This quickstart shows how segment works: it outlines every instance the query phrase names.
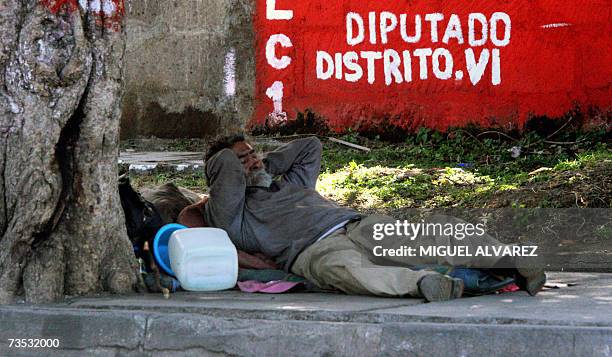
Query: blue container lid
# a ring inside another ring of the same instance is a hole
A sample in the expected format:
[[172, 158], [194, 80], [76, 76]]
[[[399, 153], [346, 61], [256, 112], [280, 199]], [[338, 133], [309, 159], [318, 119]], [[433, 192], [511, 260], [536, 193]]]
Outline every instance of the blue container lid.
[[181, 224], [171, 223], [172, 224], [167, 224], [160, 228], [155, 237], [153, 243], [153, 251], [155, 260], [157, 264], [162, 270], [166, 274], [175, 277], [175, 275], [171, 269], [170, 264], [168, 248], [168, 243], [172, 233], [178, 230], [189, 228]]

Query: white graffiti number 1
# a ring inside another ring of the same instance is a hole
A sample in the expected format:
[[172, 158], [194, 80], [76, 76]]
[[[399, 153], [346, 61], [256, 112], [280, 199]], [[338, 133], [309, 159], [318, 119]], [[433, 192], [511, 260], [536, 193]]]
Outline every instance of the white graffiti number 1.
[[272, 99], [274, 107], [274, 113], [282, 113], [282, 109], [283, 87], [283, 83], [280, 81], [275, 81], [266, 91], [267, 96]]

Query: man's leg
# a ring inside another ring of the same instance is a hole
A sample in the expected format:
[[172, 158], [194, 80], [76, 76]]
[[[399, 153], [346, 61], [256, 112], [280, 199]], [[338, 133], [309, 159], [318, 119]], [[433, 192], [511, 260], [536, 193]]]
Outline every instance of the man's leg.
[[298, 256], [291, 269], [293, 273], [305, 277], [319, 287], [325, 289], [333, 288], [338, 289], [348, 294], [355, 294], [399, 297], [403, 296], [424, 297], [430, 301], [447, 300], [451, 298], [460, 297], [463, 287], [462, 282], [431, 271], [415, 271], [405, 267], [384, 266], [376, 266], [366, 258], [355, 244], [347, 237], [343, 229], [308, 247]]
[[[389, 216], [374, 214], [365, 217], [361, 220], [347, 225], [347, 235], [374, 263], [382, 265], [413, 266], [433, 264], [452, 266], [462, 266], [478, 268], [493, 268], [500, 260], [499, 256], [458, 256], [421, 254], [421, 247], [426, 252], [428, 248], [449, 247], [452, 252], [454, 247], [465, 246], [473, 255], [479, 246], [491, 246], [502, 247], [507, 246], [487, 234], [467, 236], [460, 240], [450, 236], [442, 234], [438, 228], [431, 228], [428, 235], [419, 235], [413, 238], [404, 233], [404, 228], [400, 227], [400, 234], [395, 234], [385, 235], [381, 240], [374, 240], [373, 235], [375, 225], [391, 225], [395, 227], [397, 220]], [[415, 256], [374, 256], [374, 249], [377, 245], [389, 249], [396, 249], [404, 247], [415, 249]], [[443, 225], [448, 224], [462, 224], [467, 223], [455, 217], [441, 215], [437, 215], [430, 218], [426, 223]], [[409, 227], [407, 232], [411, 232]]]
[[[413, 239], [406, 235], [402, 227], [401, 234], [390, 234], [379, 240], [375, 240], [373, 236], [375, 225], [391, 225], [396, 226], [397, 219], [384, 215], [371, 215], [365, 217], [360, 221], [347, 224], [347, 235], [367, 256], [373, 263], [381, 265], [408, 266], [429, 265], [462, 266], [474, 268], [493, 268], [510, 276], [515, 276], [520, 287], [534, 295], [543, 288], [546, 278], [541, 262], [537, 258], [523, 257], [479, 256], [475, 256], [478, 247], [504, 247], [509, 246], [500, 242], [486, 233], [480, 235], [472, 234], [459, 239], [441, 233], [439, 229], [430, 229], [429, 234], [420, 234]], [[418, 253], [429, 248], [446, 247], [451, 251], [456, 247], [462, 246], [467, 247], [472, 256], [465, 254], [460, 256], [446, 255], [417, 254], [413, 256], [375, 256], [374, 249], [377, 245], [387, 249], [412, 248]], [[443, 215], [435, 215], [424, 223], [442, 225], [461, 225], [467, 222], [455, 217]]]

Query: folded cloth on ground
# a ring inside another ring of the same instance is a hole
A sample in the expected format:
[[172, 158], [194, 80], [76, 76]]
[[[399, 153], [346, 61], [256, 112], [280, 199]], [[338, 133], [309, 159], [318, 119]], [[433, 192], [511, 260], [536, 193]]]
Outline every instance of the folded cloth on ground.
[[263, 282], [252, 280], [245, 281], [239, 282], [237, 284], [240, 290], [244, 292], [255, 293], [253, 292], [268, 293], [283, 293], [288, 291], [299, 285], [303, 284], [303, 282], [295, 282], [279, 280], [275, 281]]
[[498, 290], [497, 293], [512, 292], [519, 291], [520, 289], [520, 287], [515, 283], [511, 283], [503, 288]]
[[[241, 291], [248, 292], [255, 292], [278, 293], [286, 292], [290, 290], [297, 290], [293, 287], [298, 287], [301, 292], [338, 292], [335, 290], [328, 290], [320, 289], [311, 282], [300, 276], [288, 273], [282, 270], [272, 269], [239, 269], [237, 286]], [[293, 283], [298, 284], [280, 284], [280, 282]]]

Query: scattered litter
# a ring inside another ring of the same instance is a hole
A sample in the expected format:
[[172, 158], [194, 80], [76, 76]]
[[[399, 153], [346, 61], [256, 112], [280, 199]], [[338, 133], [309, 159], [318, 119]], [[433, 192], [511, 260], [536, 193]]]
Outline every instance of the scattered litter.
[[514, 146], [511, 148], [507, 150], [511, 153], [511, 157], [513, 158], [517, 158], [521, 155], [521, 151], [523, 149], [519, 146]]
[[131, 171], [147, 171], [155, 169], [157, 166], [157, 164], [130, 164], [129, 169]]
[[346, 141], [331, 137], [327, 137], [330, 141], [338, 143], [344, 145], [357, 149], [368, 152], [372, 149], [363, 146], [351, 143]]
[[546, 288], [552, 289], [556, 289], [565, 288], [578, 285], [577, 283], [547, 283], [543, 286]]
[[535, 175], [542, 172], [552, 171], [554, 169], [547, 167], [542, 167], [528, 173], [530, 174], [527, 175]]
[[519, 291], [521, 289], [514, 283], [512, 283], [496, 291], [496, 294]]

